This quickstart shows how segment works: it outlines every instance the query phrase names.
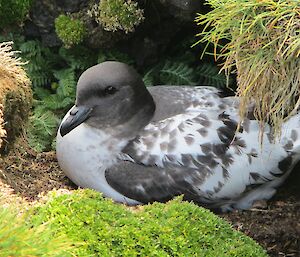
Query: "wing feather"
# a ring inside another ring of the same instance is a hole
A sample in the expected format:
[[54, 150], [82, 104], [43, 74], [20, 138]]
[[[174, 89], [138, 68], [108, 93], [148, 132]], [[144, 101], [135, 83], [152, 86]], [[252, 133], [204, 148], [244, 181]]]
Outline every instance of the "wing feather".
[[[250, 119], [251, 115], [242, 122], [239, 131], [237, 131], [239, 119], [238, 112], [238, 101], [234, 98], [221, 98], [216, 91], [197, 89], [194, 94], [195, 99], [179, 113], [159, 119], [155, 119], [142, 130], [137, 137], [124, 148], [117, 168], [112, 167], [107, 173], [108, 181], [126, 195], [142, 202], [155, 201], [164, 201], [175, 195], [184, 194], [188, 199], [203, 203], [214, 203], [226, 199], [237, 199], [253, 185], [258, 185], [264, 182], [270, 182], [284, 173], [279, 167], [278, 160], [283, 160], [290, 157], [279, 143], [275, 144], [269, 140], [268, 135], [263, 138], [262, 148], [259, 141], [259, 126], [256, 120]], [[270, 134], [270, 128], [266, 124], [265, 133]], [[122, 172], [122, 167], [126, 167], [126, 172]], [[119, 173], [113, 170], [121, 170]], [[248, 107], [250, 113], [252, 108]]]

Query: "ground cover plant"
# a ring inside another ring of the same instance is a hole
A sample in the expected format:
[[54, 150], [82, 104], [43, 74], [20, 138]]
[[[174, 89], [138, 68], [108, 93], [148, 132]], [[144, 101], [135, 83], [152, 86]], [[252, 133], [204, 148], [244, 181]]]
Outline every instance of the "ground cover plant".
[[173, 200], [166, 204], [158, 203], [151, 204], [135, 209], [129, 209], [123, 205], [117, 204], [108, 199], [103, 198], [100, 193], [90, 190], [77, 190], [72, 193], [55, 197], [51, 196], [47, 203], [36, 208], [34, 214], [30, 219], [31, 224], [39, 225], [45, 223], [56, 231], [64, 233], [72, 240], [84, 243], [73, 252], [77, 256], [256, 256], [267, 256], [264, 250], [250, 238], [232, 229], [230, 225], [209, 211], [191, 203], [184, 202], [179, 198]]

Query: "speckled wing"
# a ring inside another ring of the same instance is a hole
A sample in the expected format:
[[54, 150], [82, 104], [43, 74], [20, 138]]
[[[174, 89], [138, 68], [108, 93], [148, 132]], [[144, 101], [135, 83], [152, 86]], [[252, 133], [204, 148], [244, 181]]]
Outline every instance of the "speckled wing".
[[[224, 154], [234, 138], [237, 129], [238, 119], [238, 102], [233, 97], [230, 102], [227, 98], [220, 98], [218, 90], [210, 87], [198, 88], [170, 88], [170, 91], [162, 91], [169, 89], [165, 87], [158, 88], [159, 93], [154, 97], [157, 108], [155, 115], [151, 123], [144, 128], [135, 139], [131, 141], [123, 151], [126, 154], [135, 162], [150, 166], [156, 166], [164, 168], [170, 165], [180, 165], [186, 167], [198, 167], [198, 159], [202, 159], [206, 166], [215, 166], [211, 163], [205, 162], [204, 157], [213, 161], [212, 155], [208, 155], [207, 143], [215, 145], [214, 151], [216, 156], [225, 160]], [[152, 95], [156, 95], [153, 87]]]
[[[200, 202], [201, 198], [201, 191], [188, 181], [193, 180], [196, 182], [203, 181], [203, 174], [194, 169], [184, 168], [180, 166], [176, 165], [173, 167], [162, 168], [155, 166], [142, 166], [139, 164], [128, 161], [120, 161], [115, 165], [106, 170], [105, 176], [107, 181], [115, 190], [129, 198], [134, 199], [142, 203], [147, 203], [156, 201], [165, 202], [177, 195], [184, 195], [186, 199], [193, 200], [196, 202]], [[205, 197], [204, 192], [202, 197]]]
[[[231, 200], [239, 197], [251, 187], [269, 182], [283, 175], [286, 168], [292, 164], [292, 157], [280, 144], [274, 145], [268, 136], [270, 132], [268, 126], [265, 127], [266, 136], [264, 136], [262, 149], [258, 139], [259, 127], [257, 121], [249, 118], [245, 119], [238, 131], [238, 102], [233, 98], [221, 98], [217, 92], [208, 88], [196, 89], [190, 96], [190, 102], [181, 103], [185, 108], [173, 116], [165, 114], [156, 114], [157, 118], [147, 125], [141, 133], [124, 148], [123, 153], [120, 157], [119, 175], [115, 171], [107, 172], [108, 182], [119, 191], [128, 196], [143, 202], [151, 200], [163, 201], [179, 194], [185, 194], [187, 198], [199, 202], [216, 203], [220, 201]], [[156, 100], [157, 108], [166, 110], [166, 105], [163, 109]], [[122, 165], [127, 171], [122, 174]], [[117, 176], [124, 176], [122, 179]], [[169, 100], [169, 105], [173, 105]]]

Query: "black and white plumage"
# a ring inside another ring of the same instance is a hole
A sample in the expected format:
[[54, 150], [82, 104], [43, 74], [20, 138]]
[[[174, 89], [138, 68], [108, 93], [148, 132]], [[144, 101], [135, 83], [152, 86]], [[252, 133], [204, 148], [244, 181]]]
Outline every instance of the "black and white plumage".
[[239, 99], [234, 97], [222, 97], [217, 89], [210, 87], [158, 86], [146, 88], [137, 72], [127, 65], [117, 62], [106, 62], [92, 67], [85, 71], [78, 80], [76, 102], [63, 119], [57, 135], [57, 155], [60, 166], [67, 176], [77, 185], [95, 189], [118, 202], [123, 202], [131, 205], [156, 201], [166, 201], [177, 195], [184, 194], [186, 199], [210, 207], [225, 210], [250, 208], [254, 201], [272, 197], [278, 187], [285, 179], [300, 157], [300, 117], [298, 113], [283, 125], [281, 138], [274, 143], [269, 125], [265, 125], [262, 147], [259, 141], [259, 123], [249, 115], [243, 122], [237, 132]]

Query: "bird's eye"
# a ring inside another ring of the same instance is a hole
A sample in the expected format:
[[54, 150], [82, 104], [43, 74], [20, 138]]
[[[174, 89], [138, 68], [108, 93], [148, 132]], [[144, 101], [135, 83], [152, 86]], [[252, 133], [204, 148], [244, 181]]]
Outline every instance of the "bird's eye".
[[115, 87], [111, 86], [107, 86], [104, 90], [104, 94], [106, 95], [110, 95], [114, 94], [117, 90]]

